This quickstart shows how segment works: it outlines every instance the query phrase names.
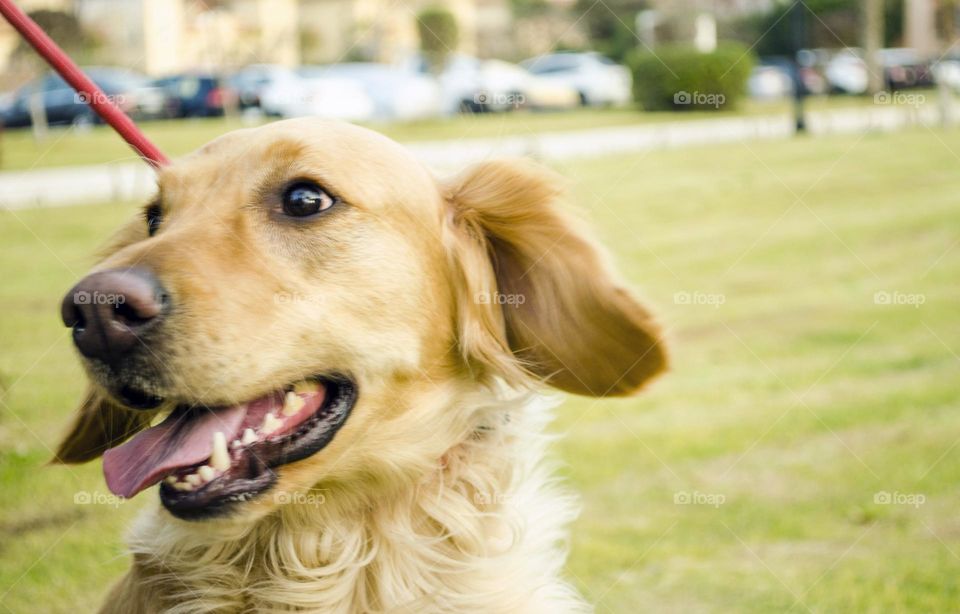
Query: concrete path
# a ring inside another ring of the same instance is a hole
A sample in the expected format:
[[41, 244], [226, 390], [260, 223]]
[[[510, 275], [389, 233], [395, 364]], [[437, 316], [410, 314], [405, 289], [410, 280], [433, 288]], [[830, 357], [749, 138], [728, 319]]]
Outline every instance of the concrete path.
[[[548, 132], [515, 136], [408, 143], [407, 147], [426, 164], [443, 172], [458, 170], [469, 163], [492, 157], [515, 156], [533, 156], [547, 160], [562, 160], [699, 145], [770, 139], [784, 139], [793, 135], [793, 119], [783, 115], [751, 117], [691, 120], [562, 132]], [[153, 172], [146, 164], [123, 163], [52, 168], [0, 173], [0, 209], [7, 209], [84, 204], [123, 199], [146, 199], [154, 188]], [[809, 130], [813, 135], [890, 131], [916, 125], [937, 126], [942, 119], [933, 104], [921, 108], [878, 106], [807, 114]]]

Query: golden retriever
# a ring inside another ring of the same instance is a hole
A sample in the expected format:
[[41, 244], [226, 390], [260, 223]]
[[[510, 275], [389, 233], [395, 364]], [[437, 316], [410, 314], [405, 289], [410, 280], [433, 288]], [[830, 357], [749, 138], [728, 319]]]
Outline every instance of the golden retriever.
[[89, 391], [56, 454], [61, 463], [85, 462], [102, 455], [108, 487], [126, 498], [159, 483], [159, 502], [144, 510], [129, 535], [134, 565], [105, 599], [104, 612], [561, 612], [590, 610], [563, 577], [565, 528], [575, 514], [575, 501], [558, 486], [543, 458], [549, 407], [536, 392], [543, 386], [594, 397], [633, 394], [665, 367], [665, 352], [655, 322], [612, 273], [603, 255], [561, 206], [561, 178], [528, 161], [486, 161], [449, 180], [438, 179], [398, 144], [370, 130], [339, 123], [303, 118], [230, 133], [158, 172], [158, 194], [109, 246], [96, 268], [67, 294], [61, 307], [90, 379]]

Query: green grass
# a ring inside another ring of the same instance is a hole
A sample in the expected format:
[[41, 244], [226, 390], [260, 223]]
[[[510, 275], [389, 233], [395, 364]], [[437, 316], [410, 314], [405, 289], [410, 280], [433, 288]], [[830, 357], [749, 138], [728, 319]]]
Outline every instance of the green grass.
[[[790, 111], [790, 102], [747, 102], [739, 111], [718, 113], [704, 112], [662, 112], [646, 113], [631, 109], [581, 109], [559, 113], [541, 113], [523, 112], [504, 114], [468, 115], [406, 123], [372, 126], [399, 141], [490, 137], [535, 134], [544, 131], [578, 130], [688, 119], [706, 119], [726, 116], [784, 114]], [[0, 170], [17, 170], [73, 165], [134, 161], [137, 156], [109, 127], [99, 126], [80, 131], [72, 128], [53, 128], [43, 141], [36, 141], [29, 130], [9, 130], [0, 134]], [[169, 156], [186, 154], [225, 132], [249, 125], [237, 117], [226, 118], [144, 122], [142, 126], [147, 135]], [[813, 111], [870, 105], [872, 100], [859, 97], [810, 98], [806, 106]], [[933, 93], [926, 93], [926, 100], [933, 103]]]
[[[573, 531], [570, 576], [601, 612], [955, 612], [960, 602], [960, 444], [960, 386], [960, 285], [959, 133], [919, 130], [896, 134], [785, 141], [666, 151], [581, 162], [561, 169], [575, 180], [577, 197], [631, 280], [639, 285], [668, 327], [674, 369], [639, 400], [568, 400], [555, 426], [568, 480], [582, 495], [583, 512]], [[0, 603], [12, 611], [87, 612], [126, 565], [120, 535], [141, 501], [119, 506], [73, 505], [77, 490], [105, 492], [97, 464], [71, 469], [42, 467], [81, 389], [81, 375], [56, 314], [59, 297], [89, 263], [88, 254], [134, 209], [128, 203], [0, 213], [0, 383], [4, 390], [0, 415]], [[876, 504], [873, 497], [879, 492], [924, 495], [921, 506]], [[921, 306], [877, 304], [877, 291], [923, 296]], [[724, 501], [719, 505], [674, 503], [682, 492]]]

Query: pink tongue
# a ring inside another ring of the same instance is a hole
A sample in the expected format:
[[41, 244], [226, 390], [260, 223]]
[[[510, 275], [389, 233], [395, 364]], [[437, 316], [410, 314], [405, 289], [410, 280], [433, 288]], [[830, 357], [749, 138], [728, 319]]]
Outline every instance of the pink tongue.
[[240, 429], [247, 411], [247, 404], [240, 404], [232, 407], [213, 410], [200, 410], [200, 414], [188, 417], [181, 413], [174, 412], [162, 423], [139, 433], [124, 444], [106, 451], [103, 456], [103, 469], [108, 487], [114, 494], [128, 498], [157, 482], [171, 470], [196, 464], [211, 456], [213, 433], [221, 430], [229, 443]]

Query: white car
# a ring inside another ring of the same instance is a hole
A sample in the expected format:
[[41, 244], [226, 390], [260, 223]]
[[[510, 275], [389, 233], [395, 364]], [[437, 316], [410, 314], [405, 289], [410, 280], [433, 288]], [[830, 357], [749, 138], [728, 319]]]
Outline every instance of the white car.
[[774, 100], [788, 97], [792, 95], [794, 90], [793, 78], [785, 67], [774, 65], [759, 65], [754, 67], [747, 81], [747, 91], [750, 97], [759, 100]]
[[844, 50], [837, 54], [827, 62], [824, 72], [827, 82], [832, 90], [855, 95], [862, 94], [867, 91], [869, 78], [866, 64], [858, 52], [851, 50]]
[[297, 70], [274, 74], [274, 78], [262, 91], [260, 97], [260, 106], [265, 113], [286, 118], [311, 116], [352, 121], [369, 121], [375, 118], [375, 105], [362, 86], [351, 80], [326, 76], [324, 67], [303, 67]]
[[499, 92], [502, 100], [504, 94], [518, 96], [515, 100], [509, 98], [505, 100], [514, 108], [522, 107], [536, 110], [572, 108], [578, 106], [580, 99], [577, 91], [568, 84], [554, 80], [540, 78], [518, 65], [499, 60], [486, 60], [480, 63], [480, 99], [485, 94]]
[[545, 55], [529, 59], [522, 63], [525, 68], [540, 79], [566, 85], [578, 92], [582, 106], [622, 105], [630, 103], [632, 78], [629, 69], [595, 52], [576, 53], [565, 52]]
[[565, 84], [539, 78], [520, 66], [500, 60], [481, 60], [468, 56], [458, 55], [449, 59], [445, 68], [439, 77], [443, 100], [443, 108], [446, 113], [454, 113], [459, 111], [480, 112], [487, 111], [500, 112], [524, 108], [540, 110], [545, 109], [570, 108], [578, 105], [579, 99], [577, 91]]
[[942, 83], [951, 89], [956, 92], [960, 92], [960, 59], [945, 59], [936, 63], [933, 68], [934, 75], [938, 83]]
[[317, 72], [325, 78], [332, 78], [350, 81], [360, 86], [374, 104], [374, 119], [381, 121], [409, 121], [433, 117], [439, 114], [441, 103], [440, 86], [435, 78], [398, 67], [384, 64], [361, 62], [350, 62], [325, 66]]

